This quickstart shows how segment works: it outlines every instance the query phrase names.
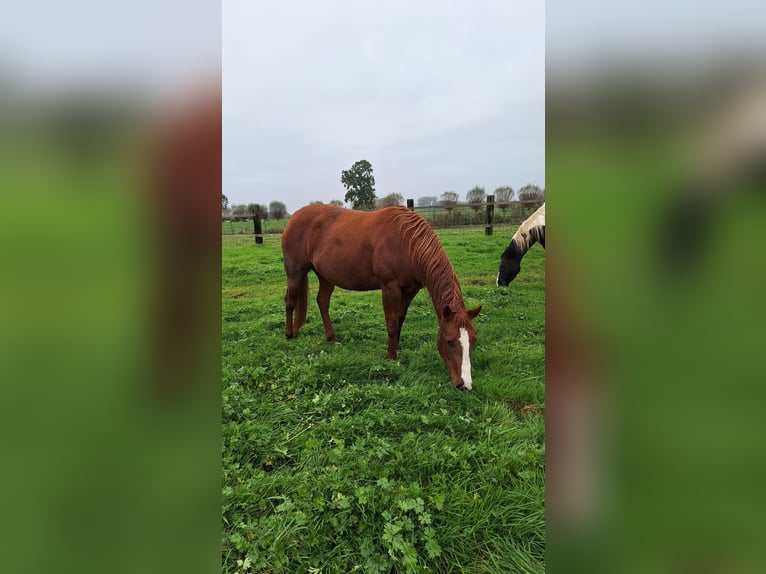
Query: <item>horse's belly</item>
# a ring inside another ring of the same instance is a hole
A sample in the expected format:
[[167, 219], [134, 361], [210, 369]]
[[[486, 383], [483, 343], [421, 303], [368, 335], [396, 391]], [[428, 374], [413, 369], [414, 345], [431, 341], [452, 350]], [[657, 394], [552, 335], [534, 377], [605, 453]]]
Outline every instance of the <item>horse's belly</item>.
[[382, 287], [381, 281], [370, 273], [358, 273], [359, 268], [348, 267], [345, 273], [340, 270], [336, 270], [331, 273], [323, 273], [321, 269], [316, 271], [324, 278], [338, 287], [348, 290], [357, 291], [367, 291], [381, 289]]
[[391, 256], [386, 253], [372, 247], [367, 241], [359, 240], [355, 243], [346, 237], [322, 242], [310, 255], [311, 262], [316, 273], [333, 284], [343, 289], [355, 291], [363, 291], [378, 290], [393, 280], [399, 281], [401, 275], [404, 271], [401, 258]]

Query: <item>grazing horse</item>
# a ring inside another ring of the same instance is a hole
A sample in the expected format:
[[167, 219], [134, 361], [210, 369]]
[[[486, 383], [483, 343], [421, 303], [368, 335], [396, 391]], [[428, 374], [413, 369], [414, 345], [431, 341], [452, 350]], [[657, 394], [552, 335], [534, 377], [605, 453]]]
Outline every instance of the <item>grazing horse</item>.
[[539, 242], [545, 248], [545, 202], [543, 205], [521, 224], [512, 238], [510, 243], [501, 256], [500, 266], [496, 281], [498, 286], [508, 286], [520, 271], [520, 262], [524, 255], [535, 242]]
[[308, 296], [308, 272], [313, 270], [320, 281], [317, 300], [327, 339], [338, 342], [329, 318], [329, 301], [335, 287], [357, 291], [381, 290], [388, 335], [388, 358], [396, 359], [401, 330], [410, 303], [421, 288], [425, 287], [430, 295], [439, 321], [438, 350], [448, 369], [453, 387], [472, 389], [470, 357], [476, 338], [475, 330], [471, 323], [482, 307], [466, 311], [458, 279], [442, 246], [427, 222], [415, 212], [402, 207], [391, 207], [371, 212], [361, 212], [328, 205], [308, 205], [291, 216], [282, 236], [282, 247], [287, 278], [286, 307], [286, 337], [291, 339], [305, 322]]

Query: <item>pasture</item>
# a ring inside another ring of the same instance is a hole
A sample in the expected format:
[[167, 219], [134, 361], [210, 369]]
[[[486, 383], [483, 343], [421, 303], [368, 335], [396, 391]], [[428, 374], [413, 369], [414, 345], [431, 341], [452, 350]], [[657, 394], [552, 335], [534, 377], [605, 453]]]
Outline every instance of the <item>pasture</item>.
[[496, 226], [494, 236], [484, 237], [482, 228], [436, 230], [460, 280], [467, 308], [483, 305], [482, 313], [473, 322], [479, 337], [473, 356], [474, 391], [455, 391], [436, 347], [437, 321], [429, 295], [424, 289], [414, 299], [403, 327], [398, 361], [386, 359], [387, 338], [380, 291], [352, 292], [336, 289], [329, 309], [341, 346], [326, 342], [315, 299], [319, 282], [310, 274], [308, 322], [294, 340], [284, 339], [286, 281], [278, 236], [266, 236], [263, 246], [256, 247], [252, 236], [224, 236], [222, 249], [223, 515], [223, 571], [245, 573], [381, 573], [396, 572], [473, 573], [544, 572], [544, 515], [545, 425], [544, 344], [544, 250], [537, 246], [524, 257], [521, 272], [507, 290], [494, 286], [500, 257], [516, 226]]

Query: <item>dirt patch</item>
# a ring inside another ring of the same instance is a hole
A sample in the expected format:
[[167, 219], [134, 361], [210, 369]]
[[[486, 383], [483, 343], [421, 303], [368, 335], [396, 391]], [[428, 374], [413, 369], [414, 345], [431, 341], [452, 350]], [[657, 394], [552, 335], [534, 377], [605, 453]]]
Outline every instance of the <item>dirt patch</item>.
[[544, 415], [545, 411], [545, 407], [542, 405], [531, 403], [524, 403], [510, 399], [505, 399], [504, 401], [508, 407], [521, 415], [542, 414]]

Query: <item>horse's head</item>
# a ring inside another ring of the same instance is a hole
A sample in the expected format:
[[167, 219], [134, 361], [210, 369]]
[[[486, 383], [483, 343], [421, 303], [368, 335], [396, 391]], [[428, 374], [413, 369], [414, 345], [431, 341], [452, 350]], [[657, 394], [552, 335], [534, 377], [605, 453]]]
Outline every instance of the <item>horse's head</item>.
[[498, 286], [507, 287], [512, 280], [517, 276], [520, 270], [520, 266], [521, 258], [513, 252], [510, 246], [502, 255], [496, 282]]
[[476, 338], [476, 332], [470, 321], [481, 311], [481, 306], [471, 310], [460, 309], [456, 310], [447, 305], [443, 311], [439, 322], [438, 349], [449, 371], [452, 384], [459, 389], [472, 390], [471, 366], [471, 355]]

